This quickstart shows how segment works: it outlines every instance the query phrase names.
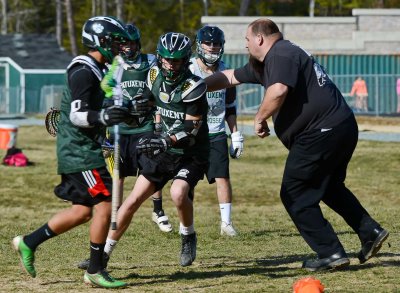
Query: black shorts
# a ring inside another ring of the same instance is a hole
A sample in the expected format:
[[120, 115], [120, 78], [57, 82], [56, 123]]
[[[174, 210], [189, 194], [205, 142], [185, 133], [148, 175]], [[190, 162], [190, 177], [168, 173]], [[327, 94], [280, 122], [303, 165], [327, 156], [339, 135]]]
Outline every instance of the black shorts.
[[180, 179], [186, 181], [193, 190], [197, 183], [204, 178], [204, 174], [207, 169], [208, 162], [195, 157], [184, 157], [181, 155], [173, 154], [168, 152], [164, 152], [152, 159], [147, 158], [145, 155], [139, 155], [140, 174], [156, 185], [156, 190], [161, 190], [170, 179]]
[[111, 201], [112, 185], [112, 179], [109, 173], [105, 167], [69, 174], [61, 174], [61, 183], [55, 187], [54, 192], [56, 196], [66, 201], [70, 201], [74, 204], [78, 204], [86, 206], [93, 206], [103, 201]]
[[121, 159], [120, 166], [120, 178], [131, 176], [136, 176], [139, 168], [136, 147], [140, 139], [143, 138], [154, 137], [153, 131], [149, 131], [151, 132], [147, 132], [136, 134], [120, 134], [120, 155]]
[[230, 178], [229, 169], [229, 162], [227, 138], [215, 141], [210, 141], [209, 164], [208, 169], [206, 175], [209, 183], [211, 184], [215, 182], [215, 178]]

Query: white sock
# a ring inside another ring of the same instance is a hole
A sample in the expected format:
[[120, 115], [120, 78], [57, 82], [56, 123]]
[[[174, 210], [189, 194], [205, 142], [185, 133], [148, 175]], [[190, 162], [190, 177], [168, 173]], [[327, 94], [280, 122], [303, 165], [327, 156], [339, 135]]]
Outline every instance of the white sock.
[[194, 233], [195, 232], [194, 228], [194, 224], [190, 225], [192, 226], [186, 227], [182, 225], [184, 224], [180, 223], [180, 225], [179, 230], [180, 234], [185, 235], [189, 235]]
[[104, 250], [105, 254], [106, 252], [109, 256], [113, 253], [112, 252], [117, 244], [119, 242], [116, 240], [112, 240], [114, 239], [107, 238]]
[[221, 221], [227, 223], [225, 224], [230, 224], [231, 222], [231, 208], [232, 204], [230, 203], [220, 203], [219, 206], [220, 206], [221, 220]]

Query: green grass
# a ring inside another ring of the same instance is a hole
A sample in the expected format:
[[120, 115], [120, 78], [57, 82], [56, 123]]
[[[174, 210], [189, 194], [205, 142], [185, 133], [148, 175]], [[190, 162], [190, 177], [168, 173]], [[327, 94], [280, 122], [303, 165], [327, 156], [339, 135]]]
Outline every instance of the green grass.
[[[151, 221], [152, 205], [150, 201], [145, 202], [134, 218], [132, 224], [116, 248], [109, 265], [112, 276], [128, 282], [131, 286], [123, 292], [291, 292], [293, 282], [311, 274], [300, 269], [302, 261], [314, 254], [301, 238], [280, 202], [279, 195], [280, 181], [287, 152], [278, 140], [273, 137], [262, 140], [252, 137], [246, 137], [244, 154], [241, 160], [231, 160], [231, 175], [234, 192], [233, 221], [240, 234], [237, 238], [224, 238], [219, 236], [219, 211], [215, 193], [215, 186], [203, 181], [196, 188], [195, 209], [195, 225], [198, 235], [198, 253], [196, 261], [190, 268], [179, 267], [180, 238], [177, 232], [178, 219], [167, 188], [164, 195], [164, 207], [173, 224], [174, 232], [169, 234], [162, 233]], [[27, 233], [44, 224], [55, 212], [70, 206], [54, 197], [53, 188], [60, 181], [56, 172], [55, 139], [46, 134], [44, 127], [19, 127], [18, 145], [35, 165], [24, 168], [0, 166], [0, 245], [0, 292], [82, 292], [88, 290], [83, 283], [83, 271], [76, 268], [76, 263], [89, 255], [88, 223], [42, 244], [36, 254], [37, 279], [32, 279], [21, 272], [17, 258], [9, 243], [15, 235]], [[400, 292], [400, 275], [399, 208], [400, 204], [399, 189], [400, 160], [399, 143], [388, 143], [360, 141], [348, 171], [347, 184], [375, 219], [379, 221], [391, 234], [378, 255], [362, 266], [355, 257], [360, 247], [358, 238], [341, 218], [323, 205], [324, 213], [336, 230], [351, 259], [351, 265], [348, 270], [335, 272], [312, 274], [324, 283], [327, 292]], [[135, 182], [131, 177], [126, 183], [126, 194]], [[5, 151], [1, 149], [0, 156], [4, 157]]]

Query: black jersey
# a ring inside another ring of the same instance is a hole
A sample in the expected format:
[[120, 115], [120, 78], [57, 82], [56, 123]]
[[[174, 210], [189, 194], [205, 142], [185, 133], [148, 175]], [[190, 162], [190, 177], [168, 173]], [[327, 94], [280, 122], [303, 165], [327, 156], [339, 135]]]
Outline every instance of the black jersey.
[[263, 71], [257, 72], [248, 62], [245, 66], [234, 71], [235, 78], [242, 83], [255, 83], [262, 84], [266, 89], [270, 86], [276, 83], [282, 83], [289, 87], [289, 91], [285, 100], [278, 113], [273, 117], [274, 121], [274, 128], [277, 135], [284, 145], [290, 149], [296, 136], [304, 131], [314, 129], [331, 128], [341, 123], [353, 113], [348, 105], [339, 90], [331, 80], [321, 65], [308, 53], [301, 48], [287, 40], [279, 40], [274, 44], [265, 57]]

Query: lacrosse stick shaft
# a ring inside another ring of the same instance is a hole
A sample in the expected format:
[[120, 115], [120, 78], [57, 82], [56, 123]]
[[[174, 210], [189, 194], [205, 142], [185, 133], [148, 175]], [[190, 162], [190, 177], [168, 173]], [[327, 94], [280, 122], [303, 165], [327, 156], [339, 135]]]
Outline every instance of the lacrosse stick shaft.
[[115, 124], [114, 129], [114, 161], [112, 173], [113, 174], [112, 179], [112, 202], [111, 225], [111, 229], [116, 231], [117, 227], [117, 211], [120, 204], [119, 202], [120, 196], [119, 197], [120, 191], [120, 183], [119, 185], [120, 173], [119, 168], [120, 160], [119, 131], [119, 126]]
[[[117, 230], [117, 213], [120, 203], [120, 170], [119, 166], [120, 164], [120, 146], [119, 142], [120, 138], [119, 127], [118, 125], [114, 125], [114, 160], [113, 173], [112, 196], [111, 226], [111, 230]], [[123, 70], [123, 59], [119, 56], [115, 56], [117, 63], [118, 61], [118, 66], [114, 73], [114, 78], [117, 83], [115, 87], [119, 87], [118, 95], [113, 96], [114, 101], [114, 105], [122, 106], [122, 94], [120, 82], [121, 82]]]

